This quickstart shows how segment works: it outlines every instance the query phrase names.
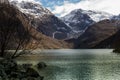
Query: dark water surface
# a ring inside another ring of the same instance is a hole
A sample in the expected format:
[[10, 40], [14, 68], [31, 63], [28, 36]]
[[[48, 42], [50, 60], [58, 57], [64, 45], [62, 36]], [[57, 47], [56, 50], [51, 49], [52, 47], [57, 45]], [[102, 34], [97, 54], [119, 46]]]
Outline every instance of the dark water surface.
[[40, 70], [40, 75], [44, 76], [45, 77], [44, 80], [120, 80], [120, 55], [119, 55], [112, 53], [112, 49], [92, 49], [74, 50], [66, 49], [68, 50], [48, 50], [40, 52], [42, 51], [38, 50], [33, 52], [38, 54], [40, 55], [34, 55], [31, 57], [27, 58], [23, 58], [23, 59], [24, 60], [19, 62], [24, 62], [36, 64], [36, 63], [41, 61], [45, 62], [48, 66], [47, 68]]

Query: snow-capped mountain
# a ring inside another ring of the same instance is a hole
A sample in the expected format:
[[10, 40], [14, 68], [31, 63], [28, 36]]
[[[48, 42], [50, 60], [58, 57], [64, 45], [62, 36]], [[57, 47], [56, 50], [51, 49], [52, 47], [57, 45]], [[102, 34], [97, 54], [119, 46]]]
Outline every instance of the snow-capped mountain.
[[94, 11], [88, 10], [77, 9], [70, 12], [70, 13], [61, 18], [72, 30], [72, 33], [76, 35], [78, 35], [79, 33], [79, 35], [85, 32], [86, 29], [91, 25], [100, 21], [107, 19], [112, 19], [110, 18], [114, 16], [113, 15], [105, 12]]
[[88, 10], [83, 10], [83, 12], [81, 12], [90, 16], [90, 19], [91, 17], [93, 21], [98, 22], [106, 19], [110, 19], [114, 16], [113, 15], [106, 12], [94, 11], [90, 10], [86, 11]]
[[[110, 37], [115, 34], [119, 29], [120, 31], [120, 25], [116, 25], [116, 22], [118, 22], [118, 20], [103, 20], [94, 24], [89, 27], [88, 28], [83, 34], [76, 39], [71, 39], [67, 41], [69, 42], [73, 42], [76, 48], [88, 48], [86, 49], [91, 48], [96, 48], [96, 45], [100, 43], [102, 41]], [[104, 42], [103, 48], [107, 48], [106, 47]]]
[[83, 30], [87, 27], [85, 26], [88, 26], [94, 22], [87, 14], [82, 13], [82, 11], [80, 8], [79, 10], [75, 10], [73, 11], [69, 14], [64, 17], [61, 18], [66, 24], [74, 30], [76, 31], [79, 30], [77, 31], [82, 30]]
[[63, 19], [63, 23], [64, 22], [71, 28], [72, 32], [70, 34], [71, 38], [74, 37], [72, 38], [77, 38], [79, 36], [83, 33], [84, 33], [84, 32], [88, 27], [89, 26], [94, 23], [96, 23], [89, 17], [90, 16], [84, 13], [81, 13], [84, 11], [80, 9], [78, 10], [74, 10], [71, 12], [69, 12], [71, 13], [61, 18], [62, 21]]
[[110, 19], [115, 15], [110, 14], [106, 12], [95, 11], [89, 10], [75, 9], [77, 10], [74, 10], [68, 14], [63, 17], [64, 20], [66, 18], [67, 21], [69, 17], [70, 19], [71, 15], [75, 15], [75, 13], [80, 12], [81, 14], [85, 14], [89, 16], [93, 21], [98, 22], [106, 19]]
[[46, 8], [43, 7], [43, 5], [42, 7], [40, 3], [32, 1], [22, 0], [18, 1], [20, 0], [12, 0], [9, 2], [15, 6], [22, 12], [27, 16], [30, 21], [30, 22], [34, 27], [35, 28], [40, 32], [41, 32], [46, 35], [54, 38], [61, 39], [66, 39], [68, 37], [68, 33], [69, 33], [71, 29], [61, 20], [53, 14]]
[[[58, 40], [54, 39], [51, 38], [44, 35], [33, 28], [31, 24], [29, 24], [29, 21], [27, 17], [20, 11], [14, 7], [10, 5], [6, 4], [0, 4], [0, 38], [0, 42], [4, 42], [7, 41], [6, 49], [12, 50], [10, 49], [17, 49], [19, 46], [19, 49], [33, 49], [31, 50], [36, 49], [50, 49], [67, 48], [71, 46], [71, 45], [68, 44], [63, 41]], [[0, 44], [0, 48], [3, 45], [5, 44]], [[4, 36], [2, 36], [1, 37], [1, 33], [3, 35], [2, 32], [3, 34], [4, 32]], [[5, 36], [6, 34], [7, 33], [7, 37]], [[6, 41], [1, 41], [1, 40], [5, 40]], [[7, 30], [8, 32], [6, 32]], [[16, 29], [13, 29], [14, 28]]]
[[27, 1], [27, 0], [26, 1], [12, 0], [10, 2], [10, 3], [16, 6], [17, 6], [17, 7], [20, 11], [24, 13], [35, 17], [36, 18], [40, 17], [41, 15], [48, 14], [52, 14], [48, 9], [41, 6], [40, 3], [32, 1], [31, 3], [31, 1]]
[[[106, 19], [110, 19], [114, 16], [113, 15], [105, 12], [96, 11], [88, 10], [77, 9], [75, 10], [74, 10], [68, 14], [63, 17], [62, 18], [63, 21], [68, 22], [73, 22], [78, 23], [78, 21], [76, 20], [79, 18], [83, 18], [84, 20], [84, 17], [78, 15], [86, 15], [90, 17], [90, 18], [87, 20], [91, 20], [90, 19], [91, 18], [94, 22], [98, 22]], [[86, 21], [87, 24], [89, 21]], [[76, 17], [77, 19], [75, 19], [75, 15]], [[74, 18], [74, 19], [73, 20], [73, 18]], [[71, 19], [72, 19], [72, 20], [71, 21]], [[67, 24], [68, 24], [68, 23], [67, 22]]]
[[115, 20], [120, 20], [120, 14], [117, 16], [113, 16], [112, 19]]
[[17, 8], [27, 16], [30, 21], [30, 22], [36, 29], [37, 30], [48, 36], [59, 39], [78, 38], [76, 37], [80, 36], [83, 32], [84, 33], [87, 28], [91, 25], [97, 22], [102, 20], [111, 18], [113, 15], [103, 12], [99, 12], [95, 11], [78, 9], [74, 10], [69, 14], [65, 16], [60, 19], [57, 17], [50, 11], [46, 8], [45, 8], [39, 3], [34, 1], [28, 0], [10, 0], [10, 3], [17, 7]]

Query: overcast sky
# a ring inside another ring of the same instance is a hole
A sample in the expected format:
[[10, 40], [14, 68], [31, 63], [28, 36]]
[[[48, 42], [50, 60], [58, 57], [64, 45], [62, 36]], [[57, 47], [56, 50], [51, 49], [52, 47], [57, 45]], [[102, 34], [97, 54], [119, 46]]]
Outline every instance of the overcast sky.
[[103, 11], [113, 14], [117, 15], [120, 14], [120, 0], [39, 0], [42, 4], [43, 6], [47, 7], [54, 13], [60, 16], [64, 16], [65, 15], [71, 11], [75, 9], [79, 9], [80, 8], [86, 10], [94, 10]]
[[[63, 16], [67, 14], [73, 10], [76, 9], [81, 9], [79, 8], [86, 10], [93, 10], [102, 11], [117, 15], [120, 14], [120, 0], [26, 0], [29, 1], [37, 1], [41, 3], [44, 7], [46, 7], [58, 16]], [[22, 0], [17, 0], [20, 1]]]

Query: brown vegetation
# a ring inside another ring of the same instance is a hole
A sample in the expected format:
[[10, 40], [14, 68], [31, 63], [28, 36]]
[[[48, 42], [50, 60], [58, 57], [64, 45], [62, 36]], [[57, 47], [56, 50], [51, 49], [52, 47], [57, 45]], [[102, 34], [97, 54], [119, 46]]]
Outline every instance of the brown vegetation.
[[84, 34], [83, 34], [77, 39], [72, 39], [68, 41], [70, 42], [74, 42], [75, 46], [75, 48], [97, 48], [95, 46], [101, 42], [102, 41], [108, 38], [116, 33], [119, 29], [118, 29], [120, 26], [116, 24], [118, 23], [115, 23], [119, 21], [111, 20], [113, 21], [109, 20], [104, 20], [102, 21], [101, 21], [97, 23], [92, 25], [86, 30]]
[[[30, 27], [29, 33], [29, 37], [33, 39], [30, 39], [33, 44], [30, 45], [35, 45], [32, 47], [36, 46], [36, 48], [41, 48], [45, 49], [54, 48], [52, 49], [57, 48], [67, 48], [71, 47], [69, 44], [61, 40], [59, 40], [53, 39], [44, 35], [33, 28], [29, 20], [26, 15], [22, 13], [18, 10], [14, 8], [12, 7], [14, 6], [8, 7], [6, 7], [6, 5], [2, 7], [3, 11], [6, 12], [7, 15], [12, 17], [16, 17], [20, 22], [23, 27], [29, 29]], [[9, 11], [7, 10], [11, 10], [11, 12]], [[37, 44], [40, 43], [42, 44]], [[28, 48], [30, 47], [29, 45]], [[7, 9], [4, 9], [5, 8]], [[13, 15], [15, 16], [12, 16]]]
[[[5, 50], [12, 50], [10, 49], [18, 50], [23, 49], [21, 50], [32, 49], [52, 49], [65, 48], [69, 48], [72, 46], [67, 43], [63, 41], [59, 41], [46, 36], [39, 32], [35, 29], [32, 26], [29, 20], [26, 15], [22, 13], [17, 9], [13, 6], [5, 4], [0, 4], [0, 12], [1, 10], [0, 15], [0, 44], [1, 52], [1, 56], [5, 56], [4, 55]], [[15, 56], [17, 51], [16, 50], [14, 55]]]

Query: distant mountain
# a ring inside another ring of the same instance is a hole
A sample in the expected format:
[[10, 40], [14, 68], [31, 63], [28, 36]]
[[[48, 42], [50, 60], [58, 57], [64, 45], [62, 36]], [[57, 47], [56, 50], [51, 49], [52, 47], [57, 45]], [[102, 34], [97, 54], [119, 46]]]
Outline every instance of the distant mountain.
[[87, 10], [78, 9], [74, 10], [68, 14], [61, 18], [72, 30], [71, 34], [72, 32], [72, 34], [77, 35], [77, 37], [81, 35], [83, 33], [84, 33], [87, 28], [91, 25], [95, 23], [106, 19], [110, 19], [113, 15], [103, 12], [100, 12], [88, 10]]
[[[120, 48], [119, 44], [120, 46], [120, 30], [113, 35], [102, 41], [98, 44], [94, 47], [96, 48]], [[119, 26], [120, 26], [120, 15], [116, 15], [118, 16], [114, 16], [110, 19], [113, 20], [117, 21], [115, 22], [116, 26]], [[120, 28], [120, 27], [117, 27], [119, 28]]]
[[37, 2], [31, 1], [29, 1], [25, 0], [27, 1], [23, 0], [24, 1], [20, 0], [22, 1], [16, 0], [10, 0], [10, 3], [17, 7], [19, 10], [25, 14], [27, 14], [31, 19], [31, 16], [35, 16], [33, 17], [38, 18], [42, 16], [43, 15], [48, 14], [46, 15], [50, 14], [48, 15], [53, 15], [49, 10], [43, 7]]
[[88, 28], [78, 39], [72, 39], [67, 41], [70, 42], [74, 42], [75, 46], [75, 48], [93, 48], [94, 47], [102, 41], [108, 38], [116, 33], [119, 29], [120, 25], [115, 24], [119, 21], [115, 20], [104, 20], [102, 21], [101, 21], [92, 25], [89, 27]]
[[76, 10], [74, 10], [65, 16], [61, 18], [63, 21], [64, 22], [69, 26], [67, 27], [70, 27], [72, 31], [71, 34], [71, 38], [73, 35], [73, 38], [76, 38], [82, 34], [87, 28], [89, 26], [95, 22], [86, 14], [82, 12], [84, 11], [80, 9]]
[[115, 15], [110, 14], [106, 12], [96, 11], [89, 10], [85, 10], [82, 12], [90, 16], [90, 19], [91, 17], [93, 21], [97, 22], [108, 19], [110, 19]]
[[73, 30], [77, 31], [78, 29], [78, 31], [81, 30], [85, 30], [86, 26], [88, 26], [94, 22], [87, 14], [83, 13], [83, 10], [79, 9], [80, 10], [75, 10], [73, 11], [69, 14], [61, 18], [66, 24], [70, 26]]
[[113, 15], [112, 20], [120, 20], [120, 14], [118, 16], [114, 16]]
[[[22, 37], [29, 39], [29, 42], [25, 43], [26, 45], [27, 43], [27, 49], [51, 49], [62, 48], [66, 48], [70, 47], [70, 45], [63, 41], [59, 41], [55, 39], [53, 39], [44, 35], [38, 31], [34, 28], [33, 27], [28, 19], [28, 17], [16, 8], [13, 6], [4, 4], [0, 4], [0, 27], [3, 26], [7, 27], [8, 25], [8, 27], [15, 26], [19, 28], [18, 31], [14, 32], [17, 34], [15, 34], [16, 36], [15, 38], [17, 39], [21, 37], [24, 38]], [[14, 48], [15, 45], [16, 47], [16, 42], [14, 40], [16, 39], [12, 39], [11, 43], [8, 44], [10, 44], [10, 48]], [[28, 30], [26, 34], [23, 37], [22, 35], [24, 30], [26, 30], [27, 29], [31, 29], [29, 30]]]
[[31, 22], [31, 23], [34, 27], [34, 28], [40, 32], [42, 32], [44, 34], [53, 38], [60, 39], [66, 39], [68, 37], [68, 33], [69, 33], [71, 29], [63, 22], [61, 22], [63, 21], [59, 19], [47, 9], [41, 6], [39, 3], [31, 1], [24, 1], [12, 0], [11, 3], [12, 4], [15, 6], [28, 17]]

